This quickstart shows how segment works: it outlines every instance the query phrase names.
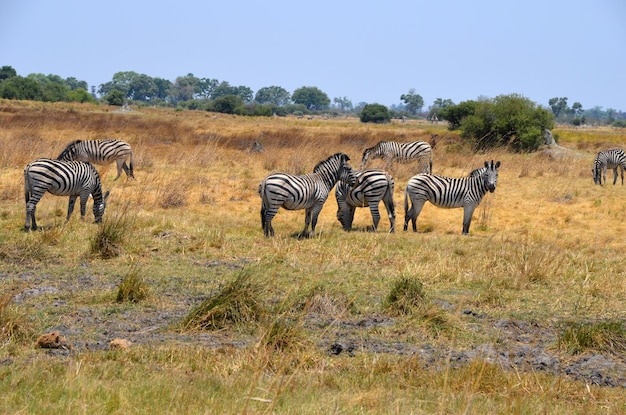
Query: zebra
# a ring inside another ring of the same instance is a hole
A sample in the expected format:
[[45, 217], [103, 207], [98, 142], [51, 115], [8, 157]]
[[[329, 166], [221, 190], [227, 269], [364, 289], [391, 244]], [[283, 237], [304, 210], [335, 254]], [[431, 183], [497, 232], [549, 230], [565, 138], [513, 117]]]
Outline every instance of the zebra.
[[614, 177], [613, 185], [615, 185], [618, 177], [618, 168], [620, 169], [622, 185], [624, 184], [624, 171], [626, 168], [626, 155], [623, 150], [617, 148], [603, 151], [598, 153], [594, 161], [594, 165], [592, 171], [595, 185], [596, 184], [602, 185], [602, 178], [606, 184], [606, 177], [607, 169], [613, 169]]
[[337, 184], [335, 194], [338, 206], [337, 214], [337, 218], [342, 225], [344, 230], [351, 230], [356, 208], [361, 207], [369, 206], [373, 222], [372, 230], [375, 232], [380, 221], [379, 204], [382, 199], [386, 208], [390, 222], [390, 232], [393, 233], [395, 229], [395, 211], [393, 198], [394, 188], [394, 180], [392, 176], [383, 170], [377, 169], [367, 169], [369, 170], [355, 171], [356, 183], [352, 186], [345, 182], [341, 181]]
[[390, 168], [393, 161], [405, 163], [409, 162], [414, 159], [418, 159], [418, 167], [420, 173], [432, 173], [432, 149], [429, 143], [421, 141], [417, 141], [405, 143], [390, 141], [382, 141], [374, 146], [364, 150], [360, 169], [364, 169], [369, 160], [381, 158], [385, 161], [386, 169]]
[[[115, 161], [117, 165], [117, 175], [115, 181], [119, 178], [123, 169], [128, 178], [134, 179], [133, 164], [133, 155], [131, 147], [128, 143], [122, 140], [114, 139], [106, 139], [102, 140], [75, 140], [68, 144], [57, 158], [59, 160], [72, 161], [72, 160], [88, 162], [101, 165], [111, 163]], [[129, 165], [125, 164], [127, 159], [129, 159]]]
[[[410, 179], [406, 187], [404, 204], [405, 212], [404, 230], [407, 231], [409, 219], [411, 220], [413, 231], [417, 232], [416, 221], [426, 201], [443, 208], [454, 208], [463, 207], [464, 211], [462, 234], [468, 234], [473, 212], [487, 192], [494, 192], [497, 184], [498, 170], [501, 164], [499, 160], [494, 164], [493, 159], [490, 163], [486, 160], [483, 167], [473, 170], [467, 177], [459, 178], [453, 178], [422, 173], [414, 176]], [[409, 199], [412, 205], [409, 210]]]
[[59, 196], [69, 196], [69, 201], [66, 222], [70, 219], [76, 200], [80, 195], [80, 203], [81, 219], [84, 221], [87, 199], [91, 194], [94, 200], [93, 211], [96, 223], [100, 223], [104, 214], [107, 199], [109, 195], [109, 190], [103, 196], [100, 177], [94, 166], [87, 162], [75, 161], [63, 161], [44, 158], [39, 158], [26, 165], [24, 172], [24, 191], [26, 206], [26, 217], [24, 230], [28, 232], [31, 228], [37, 230], [35, 215], [36, 205], [46, 192]]
[[[311, 174], [296, 176], [280, 172], [271, 174], [262, 180], [258, 190], [260, 196], [262, 200], [261, 215], [261, 222], [265, 237], [275, 236], [271, 222], [280, 207], [290, 210], [296, 210], [305, 209], [305, 225], [303, 231], [298, 235], [302, 237], [313, 236], [319, 214], [333, 186], [340, 180], [345, 181], [351, 185], [356, 181], [352, 167], [348, 164], [349, 158], [345, 153], [337, 153], [316, 164]], [[311, 233], [308, 234], [309, 223], [311, 227]]]

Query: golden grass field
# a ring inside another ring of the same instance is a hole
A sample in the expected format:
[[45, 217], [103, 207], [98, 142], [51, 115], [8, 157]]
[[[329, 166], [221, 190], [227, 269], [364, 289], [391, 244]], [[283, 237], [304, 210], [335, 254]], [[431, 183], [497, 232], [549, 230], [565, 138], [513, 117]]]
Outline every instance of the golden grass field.
[[[0, 413], [278, 413], [516, 413], [521, 414], [626, 413], [626, 352], [625, 185], [594, 186], [590, 170], [597, 150], [626, 146], [625, 130], [555, 128], [560, 147], [529, 154], [516, 154], [498, 150], [476, 154], [443, 125], [416, 121], [378, 125], [361, 124], [356, 118], [300, 120], [293, 118], [253, 118], [145, 107], [125, 114], [103, 105], [53, 104], [0, 100]], [[413, 174], [412, 165], [394, 165], [397, 233], [391, 234], [383, 205], [378, 233], [362, 231], [371, 223], [369, 209], [357, 209], [353, 232], [344, 232], [335, 217], [337, 205], [332, 191], [319, 218], [315, 237], [301, 240], [294, 237], [304, 226], [304, 211], [279, 211], [273, 222], [276, 237], [265, 239], [260, 225], [258, 183], [272, 171], [306, 174], [320, 161], [337, 152], [349, 154], [353, 168], [359, 168], [362, 150], [382, 140], [429, 141], [433, 133], [440, 135], [434, 151], [433, 173], [460, 177], [489, 160], [502, 161], [497, 189], [476, 208], [469, 236], [461, 236], [462, 209], [444, 210], [426, 204], [418, 220], [419, 233], [403, 232], [405, 184]], [[111, 191], [103, 225], [94, 225], [90, 201], [85, 222], [79, 220], [78, 207], [66, 225], [67, 198], [45, 195], [37, 207], [38, 232], [24, 233], [23, 167], [37, 157], [56, 157], [70, 140], [107, 138], [128, 140], [134, 151], [135, 181], [115, 180], [115, 165], [98, 166], [105, 190]], [[251, 320], [212, 329], [186, 328], [181, 322], [205, 300], [239, 278], [250, 281], [247, 293], [262, 310]], [[385, 306], [392, 287], [400, 280], [420, 281], [424, 300], [405, 314]], [[34, 344], [40, 334], [59, 330], [72, 349], [40, 349]], [[122, 233], [108, 257], [93, 246], [107, 226]], [[117, 301], [122, 284], [137, 277], [146, 297], [136, 301]], [[108, 343], [116, 337], [132, 341], [128, 350], [109, 350]], [[263, 145], [265, 152], [249, 152], [255, 140]]]

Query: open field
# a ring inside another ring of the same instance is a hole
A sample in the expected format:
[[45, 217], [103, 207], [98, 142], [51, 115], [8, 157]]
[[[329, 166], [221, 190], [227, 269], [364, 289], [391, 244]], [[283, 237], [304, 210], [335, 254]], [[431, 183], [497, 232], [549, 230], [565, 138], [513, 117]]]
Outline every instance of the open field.
[[[595, 186], [590, 173], [595, 152], [615, 146], [626, 147], [626, 131], [609, 129], [555, 130], [560, 147], [523, 155], [497, 151], [476, 155], [442, 125], [415, 122], [365, 126], [354, 119], [313, 120], [246, 118], [201, 112], [149, 108], [121, 114], [105, 106], [0, 101], [0, 334], [0, 413], [372, 413], [514, 413], [523, 414], [626, 413], [626, 270], [622, 264], [626, 253], [626, 185]], [[387, 234], [389, 224], [383, 206], [378, 233], [363, 231], [370, 223], [369, 209], [358, 209], [352, 232], [344, 232], [335, 217], [337, 205], [332, 192], [319, 218], [316, 236], [307, 240], [294, 237], [304, 226], [304, 211], [279, 211], [273, 222], [276, 237], [265, 239], [260, 225], [258, 183], [272, 171], [306, 174], [320, 161], [341, 150], [350, 156], [352, 166], [358, 168], [363, 149], [383, 140], [430, 140], [432, 134], [440, 134], [434, 153], [434, 173], [460, 177], [490, 159], [502, 161], [497, 190], [487, 195], [475, 212], [469, 236], [461, 236], [462, 209], [446, 210], [427, 204], [418, 220], [419, 233], [403, 232], [405, 184], [413, 174], [411, 165], [394, 166], [397, 233]], [[89, 202], [86, 222], [80, 222], [78, 212], [64, 225], [67, 199], [46, 194], [37, 207], [38, 232], [24, 233], [23, 167], [37, 157], [56, 157], [70, 140], [108, 138], [126, 139], [133, 147], [136, 181], [115, 180], [115, 165], [98, 166], [105, 190], [112, 190], [102, 226], [94, 224]], [[201, 307], [224, 293], [242, 293], [228, 319], [209, 313]], [[66, 338], [65, 348], [42, 349], [34, 346], [39, 335], [55, 330]], [[132, 341], [128, 350], [109, 350], [113, 338]], [[397, 289], [404, 283], [420, 292], [411, 296]], [[262, 153], [249, 152], [255, 140], [265, 147]]]

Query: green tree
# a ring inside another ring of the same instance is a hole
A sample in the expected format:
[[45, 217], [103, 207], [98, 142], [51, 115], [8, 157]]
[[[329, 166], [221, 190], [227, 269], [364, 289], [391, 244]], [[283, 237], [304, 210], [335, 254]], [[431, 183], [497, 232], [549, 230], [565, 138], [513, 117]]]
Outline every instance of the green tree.
[[72, 90], [67, 93], [67, 100], [71, 102], [79, 102], [83, 103], [88, 102], [95, 102], [94, 97], [85, 89], [80, 88], [78, 89]]
[[281, 87], [277, 86], [271, 86], [269, 87], [264, 87], [258, 90], [255, 95], [254, 101], [260, 104], [272, 104], [278, 106], [284, 106], [289, 104], [291, 100], [291, 97], [288, 91]]
[[566, 97], [556, 97], [549, 99], [548, 103], [555, 117], [558, 118], [560, 114], [565, 114], [567, 110], [568, 107], [567, 102], [568, 98]]
[[406, 107], [406, 111], [412, 114], [416, 114], [421, 111], [424, 105], [424, 101], [421, 95], [417, 94], [415, 89], [411, 88], [407, 94], [401, 95], [400, 99], [405, 103]]
[[238, 96], [245, 102], [251, 102], [253, 98], [253, 91], [249, 87], [243, 86], [231, 86], [228, 82], [223, 81], [214, 88], [211, 94], [211, 98], [214, 99], [230, 95]]
[[17, 72], [16, 71], [13, 67], [9, 66], [2, 66], [0, 69], [0, 82], [1, 82], [7, 79], [17, 76]]
[[212, 100], [209, 106], [208, 110], [223, 113], [231, 114], [235, 114], [239, 108], [244, 107], [244, 102], [240, 96], [234, 95], [225, 95]]
[[390, 122], [391, 118], [387, 107], [383, 105], [374, 103], [376, 104], [366, 104], [360, 114], [360, 121], [365, 123], [369, 122], [376, 123], [386, 123]]
[[69, 77], [65, 79], [65, 83], [72, 91], [75, 90], [82, 89], [86, 91], [88, 90], [88, 85], [86, 81], [81, 81], [77, 79], [74, 77]]
[[477, 101], [470, 100], [462, 102], [457, 105], [453, 105], [445, 107], [440, 109], [438, 114], [438, 118], [448, 121], [449, 124], [448, 127], [451, 130], [456, 130], [460, 128], [462, 122], [465, 118], [474, 114], [476, 110], [478, 103]]
[[350, 100], [346, 97], [334, 97], [333, 102], [337, 107], [343, 111], [350, 111], [353, 109], [353, 105], [351, 100]]
[[140, 101], [149, 101], [156, 98], [158, 92], [158, 88], [153, 79], [147, 75], [143, 74], [139, 74], [131, 79], [128, 85], [128, 90], [127, 97], [130, 99]]
[[295, 90], [292, 95], [292, 101], [296, 104], [301, 104], [305, 106], [308, 110], [320, 110], [325, 109], [329, 106], [330, 102], [328, 95], [316, 87], [302, 87]]
[[553, 114], [524, 97], [518, 94], [500, 95], [492, 100], [481, 101], [476, 104], [474, 113], [463, 118], [460, 125], [461, 136], [472, 141], [477, 148], [482, 149], [501, 146], [507, 146], [516, 151], [534, 151], [543, 143], [545, 130], [551, 130], [554, 126], [554, 118]]
[[196, 77], [191, 73], [184, 76], [177, 77], [172, 86], [170, 90], [170, 96], [173, 102], [175, 103], [183, 101], [187, 101], [193, 99], [195, 95], [201, 91], [200, 85], [200, 79]]
[[23, 77], [18, 75], [7, 79], [0, 83], [0, 97], [8, 99], [27, 100], [42, 100], [43, 97], [41, 85], [37, 80], [31, 78]]
[[132, 98], [130, 94], [130, 86], [134, 79], [140, 75], [133, 71], [126, 71], [124, 72], [118, 72], [113, 75], [112, 81], [100, 85], [99, 88], [98, 93], [104, 96], [108, 95], [111, 91], [116, 90], [122, 92], [124, 98]]
[[115, 89], [114, 89], [107, 93], [104, 97], [104, 101], [108, 103], [110, 105], [118, 106], [122, 106], [124, 104], [126, 96], [125, 95], [122, 91]]

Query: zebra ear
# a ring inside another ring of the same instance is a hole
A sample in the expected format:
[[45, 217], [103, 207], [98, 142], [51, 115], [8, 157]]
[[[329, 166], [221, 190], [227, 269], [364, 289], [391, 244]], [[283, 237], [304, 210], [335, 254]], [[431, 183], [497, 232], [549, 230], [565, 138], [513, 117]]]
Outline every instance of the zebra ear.
[[498, 169], [500, 167], [501, 163], [500, 161], [497, 161], [495, 165], [495, 168]]
[[109, 196], [110, 192], [111, 191], [106, 191], [106, 192], [103, 196], [103, 201], [106, 201]]
[[489, 163], [490, 162], [486, 161], [484, 163], [485, 168], [489, 168]]

